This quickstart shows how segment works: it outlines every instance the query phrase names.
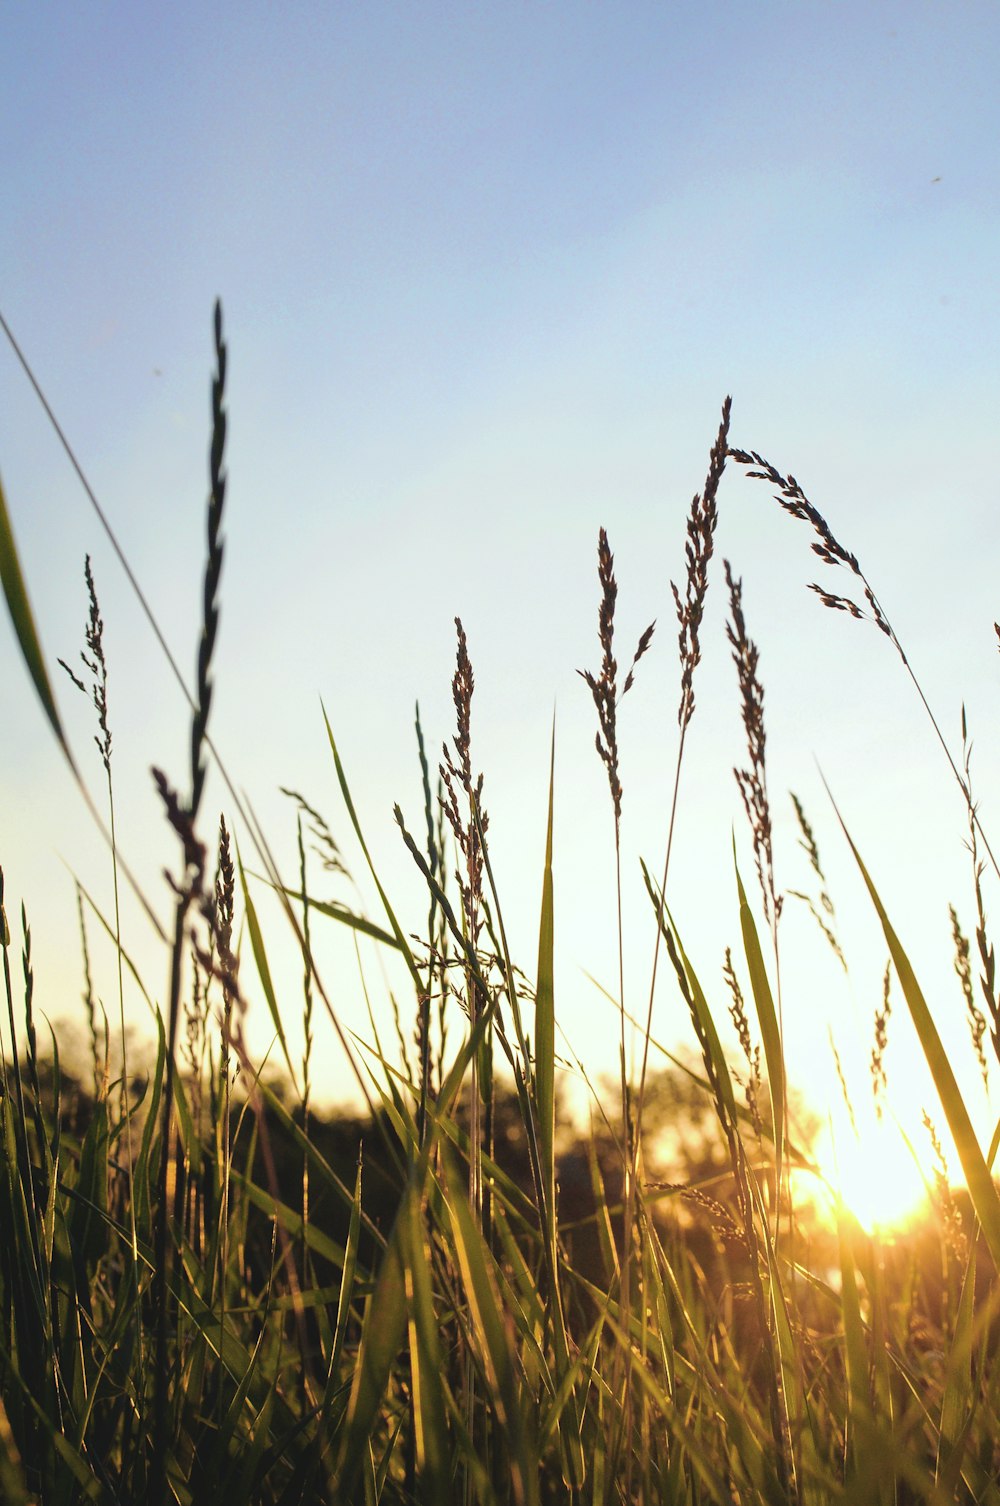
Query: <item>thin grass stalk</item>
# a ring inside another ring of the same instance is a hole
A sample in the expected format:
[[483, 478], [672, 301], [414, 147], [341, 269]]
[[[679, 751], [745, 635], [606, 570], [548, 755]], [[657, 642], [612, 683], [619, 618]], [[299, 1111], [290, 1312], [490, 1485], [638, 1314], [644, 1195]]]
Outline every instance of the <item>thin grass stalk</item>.
[[[620, 1268], [620, 1300], [626, 1333], [631, 1319], [632, 1213], [634, 1208], [633, 1167], [635, 1160], [626, 1046], [626, 1016], [621, 865], [621, 819], [623, 792], [617, 731], [617, 708], [633, 685], [636, 666], [651, 644], [656, 622], [647, 627], [640, 638], [620, 694], [617, 679], [617, 663], [614, 653], [614, 633], [617, 590], [613, 557], [605, 528], [600, 528], [598, 543], [598, 573], [601, 590], [599, 608], [599, 641], [603, 652], [600, 672], [578, 671], [590, 689], [598, 715], [599, 729], [594, 744], [607, 772], [614, 819], [614, 831], [620, 1037], [620, 1077], [625, 1214], [623, 1229], [623, 1250]], [[622, 1441], [631, 1434], [631, 1346], [624, 1353]], [[631, 1491], [631, 1451], [626, 1449], [626, 1497]], [[613, 1468], [617, 1451], [613, 1450]]]
[[[303, 1021], [304, 1043], [302, 1063], [303, 1082], [301, 1103], [304, 1135], [308, 1140], [311, 1090], [310, 1072], [313, 1043], [313, 1030], [312, 959], [305, 847], [302, 814], [299, 809], [296, 822], [302, 904], [302, 929], [304, 944], [302, 951], [303, 971]], [[309, 1166], [308, 1155], [304, 1153], [302, 1168], [302, 1252], [303, 1274], [308, 1273], [309, 1263], [308, 1231], [309, 1223]]]
[[434, 1059], [434, 1080], [439, 1089], [445, 1078], [445, 1064], [447, 1051], [448, 1017], [447, 1005], [450, 992], [447, 966], [448, 924], [441, 900], [447, 900], [446, 869], [444, 864], [445, 838], [444, 787], [439, 775], [436, 787], [437, 808], [433, 847], [437, 854], [441, 893], [440, 898], [435, 891], [434, 898], [438, 901], [436, 937], [432, 932], [437, 957], [438, 1005], [436, 1013], [436, 1049]]
[[[784, 1067], [784, 1033], [778, 929], [784, 898], [777, 891], [774, 878], [773, 833], [766, 778], [766, 735], [763, 710], [764, 692], [757, 672], [759, 656], [755, 643], [748, 637], [742, 605], [742, 581], [734, 578], [729, 561], [724, 560], [724, 572], [730, 600], [730, 617], [726, 630], [738, 676], [743, 721], [750, 768], [733, 770], [751, 830], [757, 875], [774, 958], [777, 1002], [778, 1042], [776, 1059], [769, 1062], [769, 1076], [780, 1070], [780, 1127], [774, 1114], [775, 1171], [774, 1184], [775, 1199], [774, 1210], [776, 1245], [778, 1240], [782, 1184], [784, 1126], [788, 1123], [787, 1073]], [[794, 1233], [791, 1179], [787, 1183], [790, 1237]], [[769, 1045], [770, 1037], [765, 1037], [765, 1046]], [[753, 953], [758, 950], [754, 940]]]
[[681, 692], [678, 713], [680, 731], [662, 877], [659, 890], [661, 909], [657, 921], [636, 1113], [636, 1145], [641, 1144], [641, 1123], [648, 1067], [648, 1055], [662, 925], [662, 906], [665, 902], [687, 730], [695, 710], [693, 678], [700, 660], [700, 632], [708, 586], [708, 569], [714, 549], [714, 535], [717, 523], [717, 496], [728, 454], [728, 436], [731, 412], [731, 398], [727, 395], [722, 408], [722, 420], [711, 455], [704, 489], [692, 500], [687, 529], [686, 558], [687, 563], [686, 592], [683, 602], [676, 584], [672, 587], [680, 630]]
[[681, 673], [681, 690], [678, 713], [679, 739], [660, 893], [660, 910], [657, 918], [641, 1064], [631, 1148], [625, 1135], [629, 1163], [626, 1177], [623, 1246], [628, 1261], [635, 1215], [635, 1185], [640, 1173], [643, 1116], [647, 1079], [649, 1049], [662, 926], [662, 907], [665, 901], [687, 730], [695, 709], [693, 678], [700, 659], [700, 631], [708, 585], [708, 568], [713, 552], [717, 513], [717, 495], [727, 458], [731, 397], [725, 397], [720, 426], [711, 454], [703, 492], [694, 496], [688, 518], [686, 549], [686, 587], [683, 602], [676, 584], [671, 583], [678, 620]]
[[[60, 1304], [61, 1292], [53, 1264], [51, 1206], [50, 1199], [55, 1193], [56, 1168], [49, 1144], [43, 1111], [34, 1016], [34, 974], [32, 960], [32, 937], [23, 900], [21, 908], [23, 994], [25, 1027], [25, 1056], [31, 1094], [32, 1121], [39, 1162], [36, 1168], [28, 1156], [31, 1178], [24, 1191], [32, 1214], [38, 1245], [38, 1273], [42, 1299], [39, 1305], [42, 1344], [39, 1355], [39, 1364], [56, 1426], [62, 1431], [66, 1429], [70, 1389], [63, 1371], [64, 1346], [72, 1339], [65, 1332]], [[67, 1318], [71, 1326], [74, 1313], [71, 1308]], [[67, 1365], [72, 1371], [73, 1361], [67, 1354]], [[28, 1149], [27, 1129], [25, 1125], [25, 1144]], [[57, 1468], [53, 1457], [53, 1471]]]
[[216, 936], [222, 973], [223, 1006], [220, 1039], [221, 1165], [219, 1258], [216, 1273], [219, 1307], [219, 1354], [217, 1404], [219, 1419], [223, 1416], [225, 1372], [225, 1326], [230, 1248], [229, 1240], [230, 1196], [232, 1169], [231, 1088], [230, 1046], [233, 1008], [236, 1002], [233, 983], [236, 977], [236, 960], [231, 949], [234, 912], [235, 877], [228, 832], [224, 818], [220, 817], [219, 850], [215, 897], [217, 923]]
[[[20, 1184], [16, 1190], [17, 1207], [13, 1226], [16, 1273], [10, 1285], [17, 1294], [9, 1310], [15, 1349], [28, 1381], [28, 1394], [42, 1406], [30, 1427], [35, 1436], [32, 1455], [47, 1490], [52, 1490], [60, 1469], [49, 1426], [61, 1432], [65, 1429], [68, 1388], [62, 1376], [61, 1359], [68, 1336], [64, 1333], [60, 1307], [62, 1295], [53, 1262], [51, 1208], [57, 1170], [49, 1144], [43, 1115], [33, 1009], [34, 984], [31, 933], [23, 900], [20, 910], [22, 941], [21, 961], [24, 1017], [24, 1064], [31, 1096], [25, 1100], [21, 1063], [13, 1030], [13, 1004], [7, 960], [10, 933], [3, 920], [4, 968], [14, 1055], [13, 1070], [18, 1089], [18, 1120], [15, 1130], [15, 1164], [10, 1166], [11, 1184], [16, 1169]], [[22, 1261], [18, 1234], [27, 1242], [28, 1260]], [[40, 1164], [35, 1166], [31, 1153], [32, 1132]], [[30, 1107], [31, 1127], [23, 1110]], [[0, 909], [2, 913], [2, 887], [0, 883]]]
[[[20, 1067], [18, 1036], [14, 1012], [12, 982], [10, 970], [9, 955], [11, 936], [4, 906], [4, 874], [0, 866], [0, 944], [2, 948], [4, 981], [11, 1043], [11, 1075], [13, 1079], [17, 1112], [17, 1124], [21, 1131], [18, 1141], [18, 1152], [22, 1182], [25, 1188], [31, 1187], [29, 1150], [26, 1137], [27, 1113]], [[9, 1087], [5, 1067], [4, 1082], [4, 1098], [8, 1097]], [[38, 1253], [36, 1241], [36, 1262]]]
[[168, 1245], [168, 1206], [171, 1192], [172, 1140], [177, 1038], [180, 1007], [182, 965], [187, 916], [204, 871], [204, 852], [193, 835], [205, 782], [204, 744], [212, 696], [210, 670], [218, 629], [218, 589], [224, 553], [220, 531], [227, 479], [223, 467], [226, 431], [225, 397], [226, 349], [223, 339], [221, 306], [216, 302], [214, 320], [216, 371], [212, 386], [212, 428], [208, 517], [208, 552], [204, 584], [202, 635], [198, 653], [197, 698], [191, 726], [190, 755], [191, 794], [188, 806], [181, 808], [159, 771], [154, 771], [163, 800], [184, 847], [185, 873], [177, 887], [168, 1000], [168, 1028], [160, 1143], [159, 1198], [155, 1230], [156, 1293], [155, 1460], [152, 1485], [154, 1506], [164, 1506], [167, 1490], [166, 1467], [167, 1456], [168, 1354], [170, 1251]]
[[[426, 1136], [428, 1101], [431, 1091], [431, 1002], [434, 981], [435, 935], [437, 924], [438, 902], [433, 886], [430, 891], [427, 925], [428, 949], [427, 982], [418, 999], [417, 1043], [418, 1053], [418, 1140], [422, 1148]], [[415, 725], [423, 791], [427, 841], [427, 857], [431, 875], [437, 877], [441, 864], [435, 833], [430, 777], [418, 702], [415, 707]]]
[[[37, 1215], [31, 1171], [26, 1109], [18, 1048], [9, 957], [11, 936], [4, 905], [4, 874], [0, 866], [0, 945], [11, 1038], [11, 1061], [9, 1074], [4, 1056], [4, 1095], [0, 1110], [4, 1131], [4, 1159], [10, 1209], [16, 1222], [23, 1225], [23, 1237], [27, 1246], [23, 1259], [17, 1238], [8, 1236], [10, 1253], [3, 1314], [10, 1350], [18, 1355], [31, 1394], [41, 1398], [46, 1393], [45, 1290], [42, 1256], [43, 1246], [38, 1236]], [[27, 1432], [33, 1457], [40, 1457], [43, 1439], [37, 1420], [28, 1413]], [[16, 1113], [11, 1111], [10, 1082], [13, 1078]], [[14, 1155], [10, 1155], [12, 1139]]]
[[[976, 822], [973, 818], [978, 805], [972, 800], [971, 753], [964, 703], [961, 718], [964, 779], [969, 796], [968, 813], [968, 848], [971, 858], [976, 916], [976, 939], [980, 965], [979, 986], [988, 1011], [991, 1042], [995, 1056], [1000, 1060], [1000, 1004], [996, 984], [996, 961], [994, 947], [989, 938], [981, 881], [986, 868], [978, 853]], [[983, 1045], [986, 1018], [973, 1003], [970, 986], [966, 986], [967, 1011], [973, 1042], [985, 1088], [988, 1092], [988, 1073]], [[971, 966], [966, 945], [965, 974], [962, 985], [971, 984]], [[953, 931], [957, 939], [959, 934], [956, 915], [953, 910]], [[960, 977], [964, 971], [956, 965]]]
[[[458, 642], [452, 693], [456, 714], [455, 757], [445, 743], [439, 771], [446, 790], [445, 813], [465, 863], [465, 876], [457, 875], [463, 902], [463, 918], [472, 952], [476, 953], [481, 925], [479, 912], [482, 892], [482, 856], [476, 813], [484, 831], [489, 823], [481, 805], [483, 776], [473, 779], [471, 759], [471, 707], [475, 684], [466, 635], [460, 617], [455, 619]], [[485, 1037], [482, 1054], [471, 1065], [469, 1193], [479, 1228], [489, 1221], [482, 1178], [483, 1122], [482, 1092], [490, 1086], [483, 1078], [492, 1076], [485, 1070], [489, 1047]], [[477, 976], [466, 972], [466, 996], [471, 1030], [475, 1030], [482, 1004]], [[458, 802], [458, 789], [464, 792], [468, 815], [463, 821]]]
[[103, 1074], [101, 1064], [100, 1045], [97, 1022], [97, 1003], [94, 992], [84, 909], [82, 886], [76, 881], [77, 910], [84, 980], [84, 989], [82, 997], [88, 1028], [92, 1074], [93, 1093], [96, 1101], [100, 1094]]
[[[4, 977], [9, 1012], [12, 1016], [12, 995], [8, 956], [8, 950], [11, 943], [11, 937], [4, 904], [5, 882], [2, 864], [0, 864], [0, 952], [2, 952]], [[10, 1090], [5, 1046], [0, 1032], [0, 1083], [3, 1101], [10, 1103]], [[16, 1049], [12, 1038], [12, 1067], [16, 1068]]]
[[[108, 717], [108, 668], [104, 642], [104, 626], [89, 553], [84, 568], [89, 607], [88, 621], [85, 630], [86, 651], [79, 655], [91, 681], [89, 696], [97, 716], [99, 733], [94, 740], [100, 756], [106, 779], [113, 887], [115, 953], [116, 957], [122, 1068], [121, 1104], [126, 1150], [130, 1250], [137, 1321], [137, 1394], [140, 1399], [139, 1433], [146, 1438], [141, 1416], [145, 1369], [138, 1240], [135, 1203], [134, 1162], [127, 1039], [125, 1017], [117, 829], [112, 770], [112, 734]], [[87, 695], [87, 687], [65, 662], [59, 661], [78, 689]], [[80, 903], [81, 932], [84, 919]], [[86, 937], [82, 931], [85, 950]], [[87, 974], [89, 992], [89, 964]]]
[[[772, 1097], [772, 1127], [775, 1151], [774, 1186], [774, 1251], [779, 1247], [783, 1188], [786, 1197], [792, 1295], [796, 1282], [794, 1203], [790, 1169], [783, 1153], [788, 1114], [787, 1072], [784, 1061], [784, 1036], [778, 927], [784, 902], [774, 883], [773, 832], [766, 780], [766, 736], [763, 711], [764, 693], [757, 671], [759, 657], [757, 647], [747, 634], [742, 605], [742, 582], [734, 578], [728, 559], [723, 567], [731, 605], [727, 633], [738, 678], [750, 768], [733, 770], [751, 829], [757, 875], [774, 958], [778, 1037], [775, 1050], [770, 1022], [773, 1009], [750, 911], [744, 906], [742, 882], [737, 871], [745, 945], [768, 1057], [769, 1086]], [[793, 1387], [781, 1384], [789, 1427], [789, 1477], [794, 1485], [800, 1473], [794, 1454], [806, 1423], [800, 1403], [805, 1393], [801, 1377], [801, 1356], [797, 1350], [793, 1360], [799, 1378]], [[769, 1277], [774, 1322], [767, 1325], [779, 1347], [786, 1322], [783, 1308], [785, 1299], [772, 1273]], [[781, 1073], [777, 1091], [773, 1082], [775, 1072]], [[762, 977], [754, 977], [754, 966], [758, 966]], [[766, 1221], [763, 1238], [767, 1241]]]
[[[144, 1424], [145, 1370], [145, 1340], [142, 1317], [140, 1266], [135, 1201], [135, 1176], [127, 1035], [125, 1020], [117, 829], [111, 763], [111, 734], [104, 717], [101, 728], [105, 735], [102, 756], [106, 773], [112, 865], [116, 962], [123, 1079], [121, 1099], [124, 1113], [128, 1196], [130, 1249], [136, 1317], [136, 1358], [138, 1383], [136, 1389], [140, 1402], [137, 1433], [142, 1441], [139, 1460], [139, 1486], [144, 1490], [146, 1482], [146, 1429]], [[102, 670], [101, 702], [106, 708], [106, 684], [107, 672], [103, 652], [96, 654]], [[93, 593], [93, 605], [96, 610], [97, 600]], [[92, 578], [87, 584], [92, 588]]]

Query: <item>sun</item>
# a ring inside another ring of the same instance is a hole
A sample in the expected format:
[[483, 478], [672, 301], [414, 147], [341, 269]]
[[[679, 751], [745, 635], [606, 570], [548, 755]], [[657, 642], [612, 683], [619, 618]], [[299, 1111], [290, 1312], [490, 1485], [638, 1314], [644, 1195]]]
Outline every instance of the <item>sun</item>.
[[892, 1233], [901, 1231], [911, 1224], [926, 1210], [928, 1203], [927, 1181], [899, 1125], [887, 1116], [880, 1119], [873, 1113], [856, 1127], [849, 1125], [830, 1125], [815, 1148], [823, 1176], [832, 1194], [848, 1207], [865, 1230], [870, 1233]]

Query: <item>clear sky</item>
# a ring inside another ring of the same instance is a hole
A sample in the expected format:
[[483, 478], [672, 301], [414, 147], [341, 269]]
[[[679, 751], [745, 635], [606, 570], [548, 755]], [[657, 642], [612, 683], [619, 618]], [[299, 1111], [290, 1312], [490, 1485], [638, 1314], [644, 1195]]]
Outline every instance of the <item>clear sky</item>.
[[[869, 574], [953, 743], [964, 697], [977, 747], [984, 825], [993, 817], [1000, 700], [997, 477], [1000, 19], [994, 3], [193, 5], [9, 5], [0, 22], [6, 72], [0, 111], [4, 218], [0, 298], [184, 666], [193, 666], [202, 563], [212, 299], [222, 295], [230, 350], [230, 482], [214, 733], [291, 873], [293, 814], [276, 787], [294, 785], [325, 812], [360, 880], [325, 743], [319, 697], [330, 711], [375, 859], [414, 931], [424, 908], [390, 816], [397, 798], [417, 827], [422, 814], [411, 715], [419, 697], [432, 747], [449, 732], [455, 613], [463, 616], [477, 677], [473, 730], [514, 949], [532, 967], [540, 886], [549, 727], [557, 715], [556, 873], [560, 1016], [592, 1071], [613, 1066], [616, 1022], [582, 970], [614, 986], [612, 827], [590, 700], [574, 670], [597, 663], [596, 534], [605, 523], [618, 561], [621, 650], [656, 615], [659, 633], [622, 714], [629, 993], [638, 1008], [646, 995], [651, 937], [635, 855], [660, 864], [676, 739], [677, 659], [670, 579], [682, 580], [684, 516], [703, 475], [723, 396], [733, 393], [733, 439], [794, 473]], [[786, 1016], [792, 1069], [825, 1107], [830, 1022], [861, 1094], [885, 951], [819, 780], [817, 759], [882, 889], [954, 1051], [969, 1056], [949, 944], [948, 900], [972, 923], [961, 801], [901, 667], [876, 631], [827, 612], [803, 588], [821, 567], [763, 487], [731, 474], [723, 484], [717, 547], [743, 577], [748, 628], [760, 646], [780, 886], [808, 886], [787, 791], [797, 790], [816, 828], [853, 966], [846, 986], [803, 912], [786, 909]], [[0, 349], [0, 467], [47, 656], [74, 657], [84, 621], [83, 554], [91, 551], [105, 616], [122, 844], [164, 914], [170, 901], [159, 872], [171, 856], [147, 770], [154, 760], [183, 778], [186, 711], [97, 525], [11, 353]], [[79, 1015], [80, 966], [70, 866], [108, 903], [109, 865], [56, 753], [5, 622], [1, 625], [0, 850], [10, 902], [23, 896], [33, 919], [38, 1001], [55, 1016]], [[730, 846], [734, 823], [747, 881], [753, 862], [731, 769], [743, 753], [720, 570], [712, 581], [673, 871], [675, 919], [721, 1011], [721, 952], [739, 939]], [[352, 957], [334, 949], [323, 966], [345, 1020], [365, 1029]], [[60, 674], [59, 700], [98, 794], [86, 706]], [[130, 908], [126, 936], [160, 997], [166, 969]], [[901, 1086], [916, 1072], [899, 996], [889, 1052]], [[299, 1011], [298, 967], [264, 906], [292, 1017]], [[663, 986], [656, 1021], [666, 1039], [687, 1038], [678, 998]], [[344, 1069], [323, 1032], [323, 1087], [346, 1092]], [[95, 936], [102, 997], [114, 1009], [113, 974]]]

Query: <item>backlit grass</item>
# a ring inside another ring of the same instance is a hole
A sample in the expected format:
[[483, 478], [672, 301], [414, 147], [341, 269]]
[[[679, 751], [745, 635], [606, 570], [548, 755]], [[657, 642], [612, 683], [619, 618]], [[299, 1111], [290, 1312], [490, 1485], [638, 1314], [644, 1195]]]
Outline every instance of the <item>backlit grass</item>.
[[[618, 894], [618, 1103], [594, 1099], [591, 1136], [574, 1138], [559, 1116], [552, 759], [534, 954], [512, 957], [491, 859], [488, 801], [475, 753], [473, 663], [460, 620], [452, 686], [456, 727], [436, 770], [417, 722], [425, 810], [417, 832], [395, 808], [401, 837], [427, 889], [421, 916], [399, 916], [372, 866], [331, 721], [324, 726], [332, 769], [382, 907], [374, 916], [311, 893], [314, 844], [328, 869], [341, 861], [331, 828], [302, 795], [288, 790], [300, 864], [284, 879], [211, 742], [212, 668], [220, 621], [226, 474], [226, 347], [216, 309], [206, 564], [186, 772], [180, 785], [154, 771], [173, 845], [171, 928], [160, 930], [170, 981], [163, 999], [144, 981], [159, 1033], [155, 1061], [126, 1057], [123, 975], [133, 967], [118, 913], [119, 885], [132, 884], [116, 823], [109, 657], [92, 569], [82, 663], [64, 666], [93, 704], [107, 800], [94, 808], [63, 729], [0, 489], [0, 577], [25, 665], [71, 772], [107, 837], [116, 911], [102, 920], [115, 941], [114, 1028], [97, 1007], [84, 940], [90, 1080], [70, 1075], [36, 1027], [30, 924], [0, 877], [5, 1008], [0, 1109], [0, 1498], [13, 1502], [556, 1502], [1000, 1502], [1000, 1374], [995, 1366], [1000, 1218], [991, 1147], [980, 1144], [931, 1011], [897, 934], [901, 919], [868, 876], [860, 835], [843, 829], [891, 961], [871, 1059], [877, 1100], [890, 1004], [909, 1013], [937, 1091], [926, 1170], [936, 1216], [896, 1238], [834, 1198], [832, 1228], [816, 1215], [819, 1172], [785, 1062], [781, 919], [787, 897], [775, 885], [763, 682], [737, 573], [713, 555], [719, 488], [728, 465], [771, 487], [784, 511], [808, 528], [820, 566], [841, 572], [852, 595], [814, 587], [828, 609], [871, 621], [924, 695], [867, 576], [793, 478], [731, 443], [728, 398], [687, 523], [686, 580], [674, 589], [680, 653], [671, 814], [656, 872], [646, 870], [650, 950], [626, 971], [650, 983], [627, 995], [621, 908], [619, 709], [654, 641], [648, 627], [620, 679], [615, 646], [616, 577], [607, 532], [598, 538], [598, 670], [581, 672], [595, 704]], [[672, 845], [695, 699], [707, 591], [728, 592], [728, 636], [747, 745], [738, 780], [754, 861], [734, 876], [733, 947], [717, 980], [700, 978], [671, 916]], [[380, 1007], [401, 1050], [374, 1048], [374, 1080], [340, 1025], [311, 943], [319, 918], [344, 926], [403, 965], [410, 992]], [[973, 799], [967, 747], [955, 758], [926, 707], [966, 806], [977, 920], [974, 943], [952, 928], [974, 1052], [984, 1077], [999, 1050], [1000, 1008], [982, 888], [996, 866]], [[314, 1022], [327, 1015], [369, 1107], [363, 1150], [312, 1108]], [[664, 1073], [652, 1026], [655, 989], [684, 999], [694, 1055]], [[249, 991], [267, 1007], [292, 1089], [261, 1076], [243, 1033]], [[257, 905], [264, 888], [279, 896], [302, 963], [294, 979], [275, 975]], [[816, 882], [817, 945], [840, 951], [816, 841], [799, 802], [795, 808]], [[205, 772], [215, 759], [228, 795], [223, 816], [204, 810]], [[951, 1188], [934, 1120], [947, 1127], [961, 1163], [962, 1189]], [[291, 1010], [302, 1012], [305, 1056], [293, 1061], [286, 1030]], [[731, 1020], [742, 1054], [731, 1061], [719, 1030]], [[625, 1045], [638, 1020], [641, 1049], [635, 1075]]]

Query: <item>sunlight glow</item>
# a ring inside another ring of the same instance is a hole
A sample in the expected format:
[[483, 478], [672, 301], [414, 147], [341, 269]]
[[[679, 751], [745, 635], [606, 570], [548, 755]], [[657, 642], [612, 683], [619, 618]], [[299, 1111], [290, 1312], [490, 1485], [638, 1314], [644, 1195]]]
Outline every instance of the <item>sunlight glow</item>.
[[881, 1120], [872, 1115], [869, 1121], [859, 1126], [860, 1134], [849, 1127], [842, 1131], [825, 1134], [817, 1148], [823, 1173], [833, 1194], [837, 1194], [869, 1233], [898, 1231], [913, 1222], [927, 1206], [928, 1190], [925, 1178], [898, 1125], [888, 1117]]

